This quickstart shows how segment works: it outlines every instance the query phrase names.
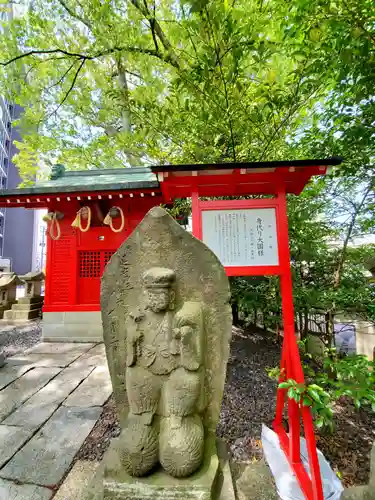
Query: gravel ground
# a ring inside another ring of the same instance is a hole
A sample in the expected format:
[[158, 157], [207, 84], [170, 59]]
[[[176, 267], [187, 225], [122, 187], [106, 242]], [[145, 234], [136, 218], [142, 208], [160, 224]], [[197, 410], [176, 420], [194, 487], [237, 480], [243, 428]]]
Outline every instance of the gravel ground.
[[374, 413], [368, 408], [355, 409], [354, 405], [347, 401], [343, 398], [335, 407], [334, 434], [317, 433], [317, 445], [330, 463], [333, 468], [341, 478], [344, 485], [347, 487], [354, 485], [366, 484], [369, 482], [370, 464], [370, 457], [372, 445], [375, 439], [375, 420]]
[[276, 383], [268, 377], [265, 368], [278, 366], [280, 359], [280, 348], [274, 337], [270, 338], [262, 332], [245, 332], [238, 328], [233, 328], [233, 335], [225, 388], [219, 424], [217, 430], [218, 435], [226, 439], [229, 443], [233, 458], [239, 461], [245, 461], [262, 457], [262, 452], [260, 440], [262, 422], [270, 427], [274, 416], [275, 408]]
[[36, 319], [35, 321], [21, 325], [0, 325], [0, 352], [4, 354], [6, 357], [10, 357], [22, 352], [26, 349], [31, 347], [40, 341], [41, 337], [41, 321]]

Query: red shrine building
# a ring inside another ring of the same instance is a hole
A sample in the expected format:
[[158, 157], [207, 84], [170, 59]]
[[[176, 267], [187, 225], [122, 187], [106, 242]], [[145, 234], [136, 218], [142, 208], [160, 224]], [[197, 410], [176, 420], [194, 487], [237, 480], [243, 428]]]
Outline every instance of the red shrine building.
[[[100, 279], [107, 263], [116, 250], [153, 206], [161, 204], [170, 205], [177, 198], [192, 198], [193, 234], [205, 240], [200, 216], [206, 202], [208, 211], [216, 201], [203, 201], [215, 197], [242, 197], [246, 195], [272, 195], [256, 202], [268, 208], [284, 203], [286, 194], [291, 193], [298, 195], [313, 175], [325, 175], [329, 167], [341, 163], [340, 159], [333, 158], [320, 160], [277, 161], [271, 162], [182, 165], [76, 171], [65, 171], [64, 167], [58, 165], [53, 168], [50, 180], [35, 185], [31, 187], [0, 191], [0, 207], [23, 207], [27, 209], [47, 208], [48, 212], [46, 277], [43, 316], [43, 341], [102, 341], [102, 331], [99, 300], [100, 292]], [[277, 254], [271, 264], [250, 266], [245, 262], [233, 265], [224, 263], [228, 275], [280, 274], [280, 265]], [[245, 208], [252, 200], [237, 200], [240, 208]], [[284, 216], [286, 225], [286, 209], [276, 216], [279, 223]], [[279, 244], [276, 253], [284, 252]]]

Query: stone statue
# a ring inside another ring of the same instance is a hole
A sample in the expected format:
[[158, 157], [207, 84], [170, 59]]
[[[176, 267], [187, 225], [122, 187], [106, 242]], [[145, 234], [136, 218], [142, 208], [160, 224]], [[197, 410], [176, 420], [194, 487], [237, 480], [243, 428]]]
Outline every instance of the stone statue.
[[[107, 266], [102, 279], [101, 300], [104, 338], [116, 404], [120, 418], [121, 434], [112, 450], [118, 462], [117, 472], [107, 472], [113, 478], [121, 470], [138, 479], [161, 469], [168, 477], [179, 478], [192, 477], [205, 461], [208, 439], [214, 437], [220, 411], [231, 332], [231, 310], [229, 304], [229, 284], [223, 268], [217, 258], [205, 245], [183, 229], [161, 207], [154, 207], [113, 256]], [[134, 498], [129, 494], [115, 498]], [[159, 499], [154, 490], [151, 496]]]
[[[143, 283], [146, 294], [144, 309], [139, 308], [129, 314], [126, 326], [127, 334], [127, 365], [126, 384], [129, 406], [128, 424], [121, 435], [122, 460], [125, 467], [133, 475], [142, 476], [151, 470], [159, 460], [164, 469], [173, 476], [180, 477], [189, 475], [198, 468], [202, 460], [204, 440], [204, 431], [201, 417], [204, 379], [204, 369], [202, 365], [203, 317], [201, 304], [193, 302], [185, 302], [178, 312], [174, 311], [176, 274], [172, 269], [156, 267], [146, 271], [143, 276]], [[160, 416], [159, 421], [154, 421], [154, 415]]]

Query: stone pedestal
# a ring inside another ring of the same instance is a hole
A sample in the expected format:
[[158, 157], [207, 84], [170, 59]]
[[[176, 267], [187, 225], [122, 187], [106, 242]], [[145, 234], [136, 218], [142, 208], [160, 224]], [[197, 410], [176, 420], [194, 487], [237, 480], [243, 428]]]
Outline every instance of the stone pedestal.
[[26, 321], [31, 319], [35, 319], [41, 316], [41, 312], [44, 300], [44, 297], [39, 296], [37, 297], [28, 297], [20, 298], [17, 303], [13, 304], [11, 309], [4, 312], [4, 319], [8, 321]]
[[[160, 468], [147, 476], [138, 478], [131, 476], [126, 472], [121, 464], [119, 454], [119, 439], [113, 440], [96, 475], [92, 481], [83, 500], [150, 500], [154, 499], [185, 500], [235, 500], [232, 477], [230, 470], [225, 457], [218, 458], [215, 436], [210, 436], [206, 441], [205, 451], [202, 465], [196, 473], [186, 478], [173, 478]], [[222, 454], [224, 443], [216, 442], [220, 447], [218, 451]]]
[[103, 331], [101, 319], [101, 313], [98, 311], [69, 311], [65, 312], [43, 312], [42, 341], [47, 342], [103, 342]]
[[203, 500], [211, 500], [216, 478], [218, 471], [218, 458], [216, 452], [215, 440], [211, 438], [207, 440], [205, 454], [201, 468], [194, 474], [186, 478], [173, 478], [162, 469], [156, 470], [153, 474], [141, 478], [137, 478], [129, 475], [121, 464], [117, 444], [119, 442], [114, 442], [109, 450], [104, 473], [103, 490], [103, 500], [115, 499], [122, 500], [164, 499]]
[[12, 272], [7, 273], [3, 273], [0, 278], [0, 318], [5, 317], [5, 313], [16, 303], [17, 286], [23, 283], [16, 274]]
[[6, 319], [6, 314], [11, 308], [15, 302], [9, 302], [9, 303], [5, 305], [1, 305], [0, 308], [0, 319], [2, 319], [2, 318]]

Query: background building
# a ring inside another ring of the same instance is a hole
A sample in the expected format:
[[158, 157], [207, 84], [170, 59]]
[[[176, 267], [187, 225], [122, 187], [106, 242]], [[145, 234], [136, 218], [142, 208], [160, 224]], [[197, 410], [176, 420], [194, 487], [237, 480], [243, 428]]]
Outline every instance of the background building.
[[[36, 263], [41, 260], [37, 255], [35, 241], [38, 241], [37, 247], [40, 251], [43, 247], [39, 247], [39, 221], [34, 212], [20, 207], [0, 209], [0, 272], [10, 267], [18, 274], [23, 274], [35, 269]], [[4, 97], [0, 95], [0, 189], [12, 189], [18, 187], [21, 181], [16, 167], [11, 160], [17, 151], [13, 141], [20, 140], [19, 131], [11, 123], [20, 116], [23, 109], [7, 101]], [[15, 10], [16, 5], [10, 4], [0, 12], [0, 31], [5, 31], [7, 21], [17, 14]]]
[[34, 271], [45, 271], [46, 263], [46, 244], [47, 240], [46, 235], [46, 224], [43, 220], [43, 216], [48, 212], [44, 209], [34, 210], [34, 231], [33, 246], [32, 269]]
[[[32, 210], [28, 210], [21, 208], [8, 208], [0, 210], [0, 255], [2, 259], [10, 259], [11, 269], [18, 274], [24, 274], [33, 269], [33, 245], [35, 229], [35, 215]], [[14, 140], [20, 140], [20, 136], [17, 128], [12, 127], [12, 120], [17, 119], [21, 112], [21, 108], [8, 103], [3, 97], [0, 97], [0, 183], [1, 189], [15, 189], [21, 182], [17, 169], [13, 163], [12, 159], [17, 150], [14, 144]]]

